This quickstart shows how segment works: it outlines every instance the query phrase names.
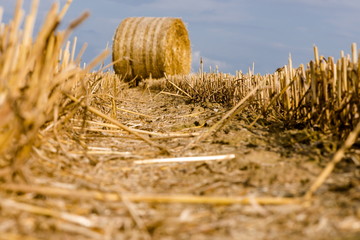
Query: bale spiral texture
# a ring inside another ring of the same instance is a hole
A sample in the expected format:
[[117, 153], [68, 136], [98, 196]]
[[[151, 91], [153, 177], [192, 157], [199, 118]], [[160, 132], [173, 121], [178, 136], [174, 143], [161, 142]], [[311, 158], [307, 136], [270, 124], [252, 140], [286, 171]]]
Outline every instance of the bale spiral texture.
[[122, 76], [125, 81], [129, 81], [135, 78], [149, 78], [147, 77], [159, 78], [163, 77], [165, 73], [169, 75], [186, 74], [190, 73], [191, 63], [191, 49], [190, 42], [187, 30], [182, 20], [177, 18], [172, 18], [164, 17], [160, 18], [154, 17], [131, 17], [123, 20], [118, 27], [114, 35], [113, 48], [113, 57], [115, 73]]

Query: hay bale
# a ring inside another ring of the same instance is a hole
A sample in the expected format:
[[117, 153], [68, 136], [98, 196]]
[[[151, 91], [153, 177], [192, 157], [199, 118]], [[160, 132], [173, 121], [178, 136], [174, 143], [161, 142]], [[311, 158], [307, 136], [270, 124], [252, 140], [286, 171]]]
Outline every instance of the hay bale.
[[163, 77], [165, 72], [167, 75], [184, 74], [189, 74], [191, 66], [191, 49], [190, 42], [187, 30], [182, 20], [177, 18], [161, 17], [163, 18], [149, 17], [131, 17], [123, 20], [118, 27], [115, 34], [113, 44], [113, 57], [115, 73], [122, 76], [125, 81], [129, 81], [135, 78], [149, 78], [147, 77], [159, 78]]

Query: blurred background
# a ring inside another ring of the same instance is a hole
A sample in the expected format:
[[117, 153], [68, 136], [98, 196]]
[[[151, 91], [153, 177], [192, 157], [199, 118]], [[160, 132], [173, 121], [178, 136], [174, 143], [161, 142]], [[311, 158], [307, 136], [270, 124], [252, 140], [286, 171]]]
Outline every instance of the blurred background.
[[[85, 23], [78, 27], [73, 35], [78, 37], [78, 51], [85, 42], [89, 44], [82, 62], [88, 62], [99, 54], [107, 45], [111, 47], [113, 35], [118, 25], [124, 18], [134, 16], [179, 17], [187, 24], [192, 45], [193, 58], [192, 71], [198, 71], [201, 56], [204, 61], [206, 71], [217, 66], [220, 71], [234, 74], [237, 69], [246, 72], [255, 62], [255, 72], [263, 74], [272, 73], [278, 68], [286, 64], [290, 53], [292, 56], [294, 68], [302, 63], [306, 63], [313, 59], [313, 52], [312, 48], [314, 44], [319, 47], [320, 55], [338, 57], [342, 49], [349, 54], [352, 41], [360, 44], [360, 0], [354, 0], [212, 0], [85, 0], [74, 0], [63, 24], [67, 24], [86, 10], [91, 13], [90, 17]], [[3, 21], [8, 22], [12, 17], [16, 0], [0, 0], [0, 6], [4, 7]], [[38, 23], [42, 20], [54, 0], [40, 0]], [[24, 8], [28, 10], [31, 0], [24, 0]], [[60, 0], [62, 7], [67, 0]]]

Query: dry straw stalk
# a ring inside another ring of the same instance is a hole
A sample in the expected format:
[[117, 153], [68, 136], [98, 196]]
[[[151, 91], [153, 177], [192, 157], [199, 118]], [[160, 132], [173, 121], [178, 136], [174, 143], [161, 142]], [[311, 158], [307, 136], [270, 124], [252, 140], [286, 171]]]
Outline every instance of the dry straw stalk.
[[253, 204], [268, 205], [298, 204], [303, 200], [298, 198], [263, 197], [255, 198], [257, 197], [237, 196], [199, 196], [193, 195], [159, 194], [136, 194], [126, 193], [122, 194], [115, 192], [104, 192], [93, 190], [82, 190], [78, 189], [76, 190], [54, 187], [49, 187], [36, 185], [18, 184], [1, 184], [0, 188], [5, 190], [17, 192], [27, 192], [43, 194], [47, 196], [62, 196], [71, 198], [86, 199], [94, 199], [107, 202], [117, 202], [125, 199], [129, 201], [136, 202], [161, 203], [176, 203], [199, 204], [222, 205], [240, 204], [245, 205]]
[[186, 27], [181, 19], [164, 17], [163, 18], [147, 17], [131, 17], [122, 21], [116, 31], [113, 44], [113, 54], [114, 68], [115, 72], [127, 81], [137, 78], [146, 78], [150, 77], [157, 78], [163, 77], [164, 75], [189, 74], [191, 66], [191, 48], [188, 33]]

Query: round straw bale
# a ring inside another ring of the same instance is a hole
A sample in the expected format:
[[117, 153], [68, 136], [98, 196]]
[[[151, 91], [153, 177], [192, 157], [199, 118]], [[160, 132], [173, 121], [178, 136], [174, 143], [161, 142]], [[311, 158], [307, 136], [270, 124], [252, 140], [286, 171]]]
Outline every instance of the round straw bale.
[[166, 72], [167, 75], [184, 74], [189, 74], [191, 66], [191, 49], [190, 42], [187, 30], [182, 20], [178, 18], [174, 18], [164, 17], [160, 18], [154, 17], [131, 17], [123, 20], [118, 27], [114, 36], [112, 57], [113, 57], [115, 73], [122, 76], [125, 81], [129, 81], [135, 78], [162, 78]]

